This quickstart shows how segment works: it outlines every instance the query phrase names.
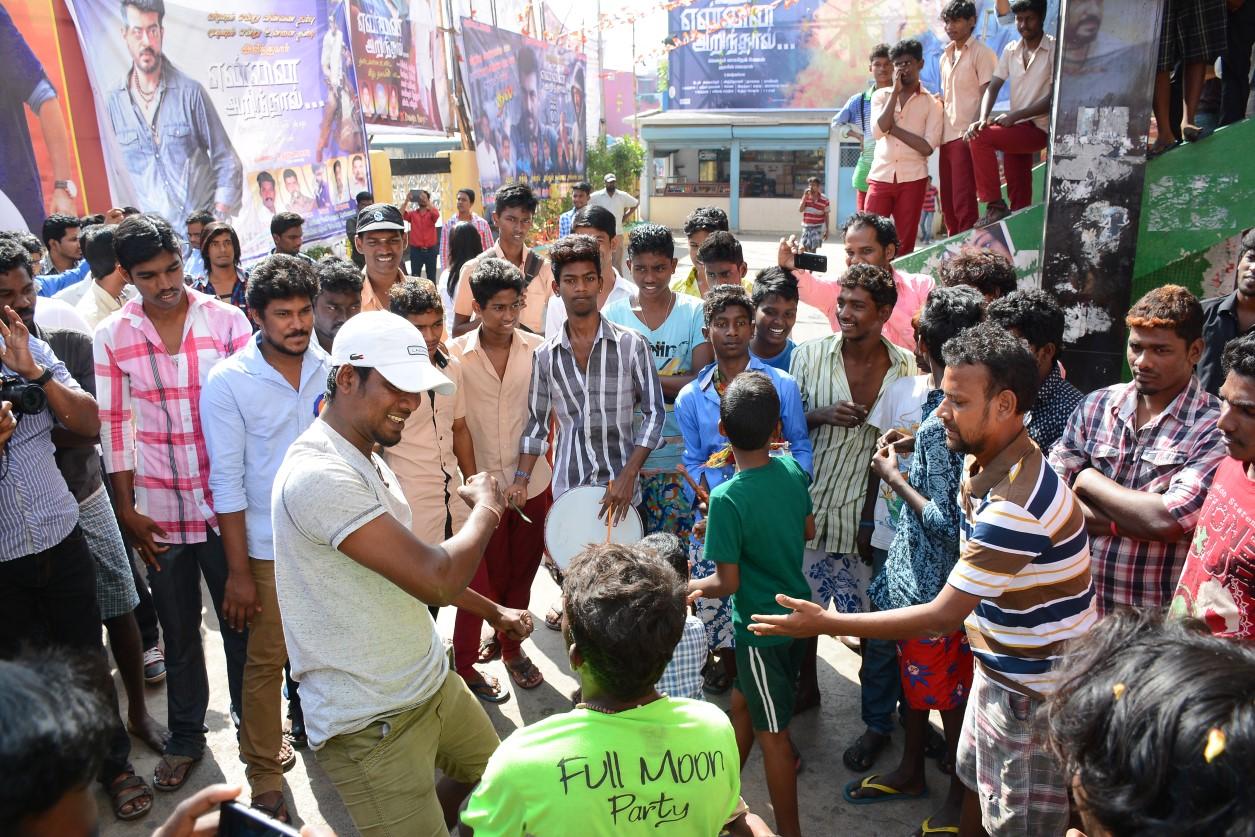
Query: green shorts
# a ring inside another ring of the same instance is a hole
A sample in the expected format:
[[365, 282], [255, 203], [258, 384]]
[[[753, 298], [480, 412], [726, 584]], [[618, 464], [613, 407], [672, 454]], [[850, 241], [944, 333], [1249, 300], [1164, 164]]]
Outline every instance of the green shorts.
[[735, 650], [737, 669], [735, 687], [746, 698], [754, 730], [775, 733], [788, 729], [794, 709], [798, 677], [805, 648], [802, 642], [791, 640], [785, 643], [761, 647], [750, 646], [738, 641]]

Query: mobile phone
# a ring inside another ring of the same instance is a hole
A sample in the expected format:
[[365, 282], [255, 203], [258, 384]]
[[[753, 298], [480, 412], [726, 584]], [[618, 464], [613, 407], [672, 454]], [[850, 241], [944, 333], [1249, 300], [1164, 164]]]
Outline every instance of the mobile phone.
[[410, 202], [417, 203], [420, 189], [410, 189], [407, 195], [407, 200]]
[[270, 817], [258, 810], [235, 801], [226, 801], [221, 804], [219, 822], [217, 834], [221, 837], [272, 837], [276, 835], [283, 837], [299, 837], [299, 832], [292, 827]]
[[802, 252], [795, 254], [794, 258], [795, 266], [798, 269], [822, 273], [827, 271], [827, 257], [820, 254]]

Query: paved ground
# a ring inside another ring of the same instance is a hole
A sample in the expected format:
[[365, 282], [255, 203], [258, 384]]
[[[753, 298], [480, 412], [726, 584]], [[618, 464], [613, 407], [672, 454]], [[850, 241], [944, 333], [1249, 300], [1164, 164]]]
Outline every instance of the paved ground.
[[[924, 800], [854, 807], [841, 800], [840, 787], [856, 777], [841, 764], [840, 753], [863, 729], [859, 716], [858, 656], [833, 639], [820, 640], [820, 678], [823, 706], [796, 719], [791, 729], [806, 762], [799, 784], [803, 828], [811, 835], [910, 835], [936, 803]], [[185, 790], [172, 794], [158, 793], [153, 813], [137, 823], [123, 824], [104, 816], [103, 837], [146, 834], [156, 827], [189, 792], [214, 782], [244, 783], [244, 766], [239, 760], [235, 733], [229, 719], [224, 658], [217, 626], [207, 593], [203, 598], [206, 653], [212, 690], [209, 714], [209, 752], [193, 772]], [[569, 670], [560, 636], [542, 626], [524, 646], [546, 677], [545, 684], [531, 692], [516, 691], [510, 702], [486, 708], [502, 738], [518, 727], [569, 708], [569, 696], [577, 685]], [[336, 793], [310, 751], [304, 750], [286, 779], [291, 807], [301, 822], [327, 823], [341, 835], [357, 834]], [[751, 807], [772, 821], [760, 757], [754, 753], [743, 775], [744, 795]], [[743, 239], [751, 273], [775, 263], [775, 239]], [[827, 321], [819, 311], [803, 306], [794, 338], [806, 339], [828, 333]], [[538, 626], [548, 605], [557, 597], [557, 589], [546, 574], [540, 573], [533, 588], [533, 609]], [[157, 757], [133, 739], [136, 770], [150, 779]], [[165, 692], [162, 686], [147, 691], [150, 710], [160, 721], [165, 719]], [[936, 796], [943, 794], [949, 780], [929, 761], [928, 783]], [[901, 740], [899, 733], [876, 765], [886, 771], [896, 764]], [[439, 618], [441, 634], [447, 638], [452, 634], [452, 611], [446, 607]], [[498, 661], [486, 669], [508, 683], [504, 667]], [[838, 256], [832, 246], [824, 249], [831, 260]], [[106, 797], [100, 795], [101, 810], [108, 812]], [[682, 240], [677, 242], [681, 254], [687, 253]], [[726, 708], [725, 697], [713, 699]]]
[[[833, 639], [821, 639], [819, 669], [823, 703], [819, 711], [807, 713], [794, 721], [792, 731], [806, 763], [799, 784], [803, 828], [810, 835], [909, 835], [932, 810], [929, 800], [854, 807], [841, 800], [840, 787], [855, 777], [840, 761], [841, 751], [863, 730], [859, 719], [858, 656]], [[153, 813], [137, 823], [117, 823], [108, 814], [107, 799], [99, 793], [104, 837], [121, 837], [150, 833], [189, 792], [215, 782], [244, 783], [244, 765], [239, 761], [234, 729], [229, 719], [224, 656], [207, 592], [203, 597], [205, 647], [211, 685], [209, 749], [204, 760], [196, 766], [183, 792], [157, 794]], [[559, 592], [546, 573], [540, 573], [533, 588], [532, 609], [539, 627], [524, 647], [545, 675], [546, 683], [531, 692], [516, 691], [511, 699], [500, 706], [485, 706], [502, 738], [519, 726], [570, 708], [569, 696], [577, 686], [568, 666], [560, 635], [543, 627], [541, 617]], [[290, 805], [301, 822], [328, 823], [341, 837], [357, 833], [331, 784], [309, 750], [301, 750], [296, 767], [286, 776]], [[743, 793], [751, 807], [772, 822], [761, 762], [756, 750], [743, 775]], [[133, 760], [138, 772], [150, 780], [158, 757], [133, 738]], [[151, 713], [163, 722], [166, 714], [164, 686], [146, 690]], [[928, 782], [935, 796], [943, 794], [948, 780], [929, 762]], [[899, 755], [900, 733], [879, 760], [877, 768], [890, 769]], [[452, 636], [452, 610], [447, 608], [440, 613], [439, 626], [443, 637]], [[485, 669], [507, 683], [508, 675], [499, 660]], [[726, 697], [712, 699], [726, 708]], [[125, 697], [119, 681], [118, 688], [125, 707]]]

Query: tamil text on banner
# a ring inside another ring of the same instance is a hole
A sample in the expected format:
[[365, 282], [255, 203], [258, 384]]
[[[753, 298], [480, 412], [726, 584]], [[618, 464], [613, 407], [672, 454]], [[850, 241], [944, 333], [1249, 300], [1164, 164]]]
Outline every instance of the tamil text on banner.
[[494, 192], [502, 183], [517, 180], [531, 183], [544, 198], [551, 184], [582, 176], [585, 166], [585, 88], [586, 60], [583, 54], [467, 19], [462, 20], [464, 74], [475, 125], [477, 160], [486, 206], [491, 205]]
[[293, 211], [305, 217], [304, 236], [310, 242], [342, 236], [355, 192], [369, 188], [369, 170], [344, 4], [339, 0], [228, 0], [211, 11], [194, 0], [119, 5], [118, 0], [69, 0], [94, 90], [108, 177], [115, 202], [163, 215], [180, 231], [191, 213], [207, 209], [237, 227], [247, 261], [270, 251], [269, 223], [276, 212]]
[[405, 128], [423, 132], [442, 133], [448, 123], [449, 94], [439, 33], [439, 13], [434, 0], [349, 0], [349, 18], [362, 112], [367, 124]]
[[39, 234], [46, 215], [56, 211], [80, 217], [91, 206], [103, 209], [109, 206], [108, 184], [104, 176], [90, 92], [71, 21], [63, 8], [53, 3], [6, 2], [0, 2], [0, 230], [27, 230]]
[[[946, 0], [918, 0], [909, 4], [887, 0], [697, 0], [671, 8], [669, 15], [669, 106], [676, 109], [719, 109], [840, 108], [848, 97], [865, 88], [868, 82], [868, 56], [874, 45], [912, 38], [921, 41], [925, 60], [920, 82], [931, 92], [940, 92], [940, 57], [948, 41], [940, 16]], [[1013, 22], [998, 21], [994, 0], [975, 0], [978, 23], [973, 35], [999, 53], [1009, 43], [1019, 38]], [[1048, 11], [1047, 29], [1053, 31], [1056, 12], [1053, 0]]]

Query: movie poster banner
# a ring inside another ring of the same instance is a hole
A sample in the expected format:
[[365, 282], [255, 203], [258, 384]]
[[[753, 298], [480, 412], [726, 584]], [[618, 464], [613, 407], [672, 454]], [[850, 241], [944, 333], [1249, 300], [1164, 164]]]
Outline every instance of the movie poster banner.
[[533, 184], [542, 198], [547, 197], [550, 184], [582, 177], [585, 169], [586, 61], [585, 55], [466, 18], [462, 20], [463, 79], [467, 86], [475, 128], [477, 158], [485, 207], [490, 208], [496, 189], [503, 183], [518, 180]]
[[264, 256], [272, 247], [268, 224], [276, 213], [289, 210], [303, 216], [306, 243], [342, 237], [355, 193], [369, 188], [368, 156], [342, 0], [226, 0], [210, 11], [195, 0], [166, 0], [163, 14], [122, 5], [113, 0], [69, 0], [94, 92], [108, 176], [114, 201], [163, 215], [181, 232], [190, 213], [205, 209], [232, 223], [239, 234], [246, 262]]
[[[915, 37], [923, 47], [925, 64], [920, 81], [932, 93], [940, 90], [940, 57], [949, 40], [939, 16], [947, 0], [920, 0], [906, 4], [884, 0], [696, 0], [669, 10], [669, 107], [676, 109], [837, 109], [869, 83], [868, 56], [874, 45]], [[1013, 20], [999, 22], [994, 0], [975, 0], [978, 21], [973, 35], [999, 53], [1018, 37]], [[1052, 33], [1057, 27], [1057, 3], [1048, 3], [1046, 29]], [[1005, 103], [1008, 86], [999, 101]]]
[[58, 13], [53, 3], [35, 3], [0, 0], [0, 230], [28, 230], [39, 236], [46, 215], [55, 212], [82, 216], [89, 205], [108, 207], [109, 197], [91, 105], [91, 95], [71, 21], [63, 9]]
[[449, 117], [449, 94], [439, 33], [439, 13], [434, 0], [347, 0], [362, 114], [367, 124], [411, 129], [420, 132], [443, 133]]

